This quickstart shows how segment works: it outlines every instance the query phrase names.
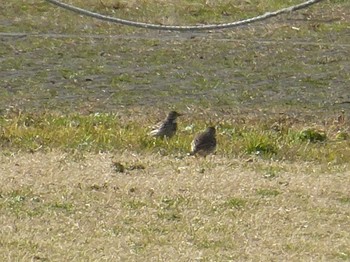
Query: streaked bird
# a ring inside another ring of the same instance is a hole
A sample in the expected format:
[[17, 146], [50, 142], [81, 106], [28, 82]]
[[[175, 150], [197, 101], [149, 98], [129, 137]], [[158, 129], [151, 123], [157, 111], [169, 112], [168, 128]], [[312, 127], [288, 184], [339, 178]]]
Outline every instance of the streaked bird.
[[174, 136], [177, 130], [177, 117], [183, 115], [175, 111], [171, 111], [168, 115], [166, 119], [158, 124], [153, 129], [149, 134], [154, 137], [167, 138], [169, 139], [170, 138]]
[[191, 147], [191, 151], [190, 155], [199, 155], [205, 157], [215, 151], [217, 143], [216, 140], [216, 131], [215, 127], [208, 127], [204, 132], [200, 133], [196, 136], [192, 142]]

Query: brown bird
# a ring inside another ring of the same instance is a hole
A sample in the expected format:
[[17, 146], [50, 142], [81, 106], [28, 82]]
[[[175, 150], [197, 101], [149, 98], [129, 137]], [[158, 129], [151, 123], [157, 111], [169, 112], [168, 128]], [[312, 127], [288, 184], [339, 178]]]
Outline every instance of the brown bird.
[[200, 133], [196, 136], [192, 142], [191, 147], [191, 151], [190, 155], [195, 155], [197, 154], [204, 157], [214, 152], [216, 148], [217, 143], [216, 140], [216, 131], [215, 127], [208, 127], [204, 132]]
[[174, 136], [177, 130], [177, 117], [183, 115], [175, 111], [171, 111], [168, 115], [166, 119], [158, 124], [153, 129], [149, 134], [153, 137], [168, 138], [168, 139]]

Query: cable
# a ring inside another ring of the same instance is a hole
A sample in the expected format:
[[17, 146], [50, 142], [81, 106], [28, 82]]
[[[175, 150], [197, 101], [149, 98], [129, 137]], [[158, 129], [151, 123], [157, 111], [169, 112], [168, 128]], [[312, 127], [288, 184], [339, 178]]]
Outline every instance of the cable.
[[167, 25], [160, 25], [149, 23], [137, 22], [103, 15], [80, 8], [67, 4], [61, 2], [56, 0], [46, 0], [46, 1], [65, 9], [87, 16], [89, 16], [101, 20], [114, 23], [148, 29], [160, 30], [177, 31], [188, 31], [209, 30], [213, 30], [229, 28], [236, 27], [248, 24], [259, 21], [265, 20], [269, 18], [277, 16], [283, 13], [287, 13], [306, 8], [324, 0], [310, 0], [303, 3], [285, 8], [272, 12], [268, 12], [262, 15], [242, 20], [229, 23], [214, 24], [204, 25], [189, 26]]

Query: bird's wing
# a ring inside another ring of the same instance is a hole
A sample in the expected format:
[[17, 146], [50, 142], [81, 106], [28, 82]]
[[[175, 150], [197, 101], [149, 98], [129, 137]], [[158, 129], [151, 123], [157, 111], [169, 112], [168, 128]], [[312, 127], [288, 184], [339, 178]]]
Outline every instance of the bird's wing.
[[212, 137], [207, 134], [202, 134], [202, 135], [198, 137], [195, 141], [196, 149], [198, 151], [202, 149], [205, 149], [209, 147], [215, 146], [216, 142], [216, 139]]
[[151, 133], [156, 134], [159, 130], [160, 129], [161, 129], [164, 124], [164, 122], [158, 122], [158, 123], [150, 127], [151, 131], [150, 132], [151, 136], [153, 134]]

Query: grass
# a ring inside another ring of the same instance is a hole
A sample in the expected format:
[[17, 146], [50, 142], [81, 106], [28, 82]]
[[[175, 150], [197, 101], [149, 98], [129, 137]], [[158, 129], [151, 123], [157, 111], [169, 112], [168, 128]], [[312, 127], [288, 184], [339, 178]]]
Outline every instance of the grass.
[[[96, 259], [107, 258], [136, 260], [141, 257], [149, 261], [157, 257], [163, 260], [195, 259], [200, 256], [203, 260], [238, 259], [248, 260], [291, 259], [299, 260], [306, 258], [334, 260], [345, 257], [348, 251], [348, 233], [344, 229], [348, 227], [349, 203], [347, 186], [349, 178], [348, 172], [332, 174], [328, 173], [307, 173], [308, 164], [284, 164], [285, 170], [276, 177], [267, 179], [256, 172], [249, 172], [239, 160], [216, 156], [210, 160], [186, 158], [181, 161], [171, 156], [160, 157], [154, 154], [127, 152], [115, 154], [84, 154], [84, 159], [78, 161], [71, 158], [70, 154], [55, 151], [47, 153], [21, 154], [1, 157], [2, 186], [0, 199], [2, 228], [2, 259], [32, 259], [37, 256], [47, 260]], [[146, 169], [116, 173], [110, 161], [115, 158], [124, 163], [141, 160]], [[14, 249], [18, 252], [7, 252]], [[204, 166], [205, 172], [200, 171]]]
[[[1, 32], [39, 32], [38, 36], [28, 35], [22, 38], [10, 38], [4, 42], [1, 52], [4, 56], [0, 84], [5, 87], [1, 92], [5, 98], [0, 101], [0, 107], [6, 109], [9, 105], [32, 111], [39, 107], [44, 109], [71, 112], [90, 110], [101, 112], [117, 111], [122, 107], [138, 106], [166, 108], [172, 105], [179, 107], [231, 107], [235, 110], [243, 108], [254, 110], [286, 110], [286, 105], [300, 111], [303, 106], [317, 114], [326, 111], [340, 110], [334, 104], [344, 101], [338, 97], [347, 92], [347, 81], [349, 81], [348, 56], [346, 45], [349, 41], [347, 31], [350, 23], [347, 18], [348, 2], [322, 2], [294, 16], [283, 16], [276, 20], [271, 20], [248, 27], [211, 33], [209, 38], [206, 33], [159, 33], [105, 23], [94, 19], [83, 17], [77, 21], [75, 14], [57, 8], [46, 2], [39, 4], [32, 0], [23, 5], [10, 0], [3, 9], [3, 17], [18, 17], [6, 20]], [[168, 17], [167, 24], [178, 24], [199, 23], [203, 20], [210, 22], [228, 22], [301, 2], [299, 1], [238, 1], [233, 5], [231, 1], [178, 1], [176, 5], [161, 1], [87, 1], [72, 1], [75, 5], [129, 19], [148, 20], [152, 17], [153, 22]], [[54, 35], [42, 37], [42, 32]], [[329, 89], [338, 95], [329, 95]], [[42, 70], [43, 60], [47, 68]]]
[[[162, 32], [138, 29], [103, 22], [59, 9], [45, 2], [11, 0], [4, 3], [0, 12], [1, 67], [0, 74], [0, 261], [102, 261], [195, 261], [349, 261], [349, 171], [350, 153], [348, 108], [350, 1], [324, 1], [305, 10], [239, 28], [209, 32]], [[139, 1], [87, 1], [75, 0], [68, 3], [101, 13], [126, 19], [163, 24], [202, 24], [230, 22], [302, 2], [273, 0], [265, 1], [171, 1], [161, 0]], [[203, 159], [187, 156], [193, 136], [210, 124], [217, 127], [218, 148], [216, 154]], [[173, 109], [186, 114], [179, 119], [178, 135], [168, 141], [152, 139], [148, 135], [151, 126]]]
[[[189, 152], [194, 134], [205, 128], [206, 123], [192, 117], [182, 117], [179, 127], [179, 131], [176, 137], [168, 141], [154, 139], [148, 135], [152, 125], [157, 120], [139, 118], [135, 117], [127, 119], [121, 115], [115, 114], [98, 113], [86, 115], [60, 115], [51, 113], [33, 114], [20, 113], [0, 117], [0, 144], [4, 151], [14, 152], [23, 151], [32, 152], [58, 149], [69, 152], [116, 152], [126, 150], [131, 150], [139, 152], [158, 153], [183, 157]], [[228, 157], [247, 157], [254, 156], [268, 159], [294, 161], [308, 161], [330, 165], [341, 165], [349, 162], [350, 158], [348, 132], [347, 124], [335, 122], [327, 125], [319, 126], [324, 130], [319, 131], [314, 128], [305, 128], [305, 124], [295, 123], [291, 120], [285, 127], [279, 123], [280, 119], [251, 119], [251, 124], [236, 124], [224, 119], [216, 124], [219, 144], [217, 154]], [[226, 115], [225, 119], [230, 119], [231, 115]], [[339, 139], [339, 132], [343, 135]]]

